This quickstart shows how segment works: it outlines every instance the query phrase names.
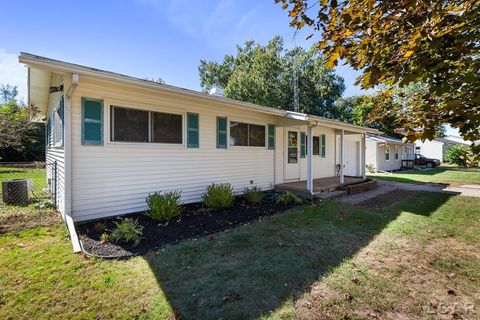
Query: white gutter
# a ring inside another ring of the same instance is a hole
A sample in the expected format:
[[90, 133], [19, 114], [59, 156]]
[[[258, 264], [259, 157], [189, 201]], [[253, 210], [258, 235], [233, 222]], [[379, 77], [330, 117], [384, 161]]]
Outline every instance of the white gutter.
[[30, 66], [35, 66], [42, 69], [62, 73], [74, 73], [100, 79], [118, 82], [129, 85], [165, 92], [172, 94], [207, 100], [211, 102], [227, 104], [250, 110], [256, 110], [265, 113], [294, 119], [304, 121], [317, 121], [321, 124], [337, 129], [348, 128], [352, 131], [360, 133], [369, 132], [378, 134], [379, 130], [359, 126], [339, 121], [306, 114], [267, 107], [213, 95], [165, 84], [161, 84], [148, 80], [141, 79], [117, 73], [65, 62], [47, 58], [22, 52], [19, 58], [20, 62]]

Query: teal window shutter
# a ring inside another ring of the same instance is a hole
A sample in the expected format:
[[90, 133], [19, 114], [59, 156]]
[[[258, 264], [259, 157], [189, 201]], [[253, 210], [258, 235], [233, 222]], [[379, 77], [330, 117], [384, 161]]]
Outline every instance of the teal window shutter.
[[199, 115], [196, 113], [187, 113], [187, 147], [190, 148], [199, 148]]
[[268, 149], [272, 150], [275, 149], [275, 125], [273, 124], [268, 124]]
[[226, 149], [227, 147], [227, 118], [223, 117], [217, 117], [217, 148], [222, 148]]
[[326, 157], [326, 136], [327, 135], [323, 134], [321, 136], [321, 157], [324, 158]]
[[82, 98], [82, 144], [87, 145], [103, 145], [103, 100], [96, 100], [92, 99]]
[[301, 132], [300, 138], [300, 156], [301, 158], [305, 158], [306, 152], [306, 136], [305, 132]]

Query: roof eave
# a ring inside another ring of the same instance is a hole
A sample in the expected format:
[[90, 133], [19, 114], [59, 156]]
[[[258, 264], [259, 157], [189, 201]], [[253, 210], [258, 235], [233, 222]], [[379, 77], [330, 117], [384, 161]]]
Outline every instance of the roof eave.
[[54, 72], [61, 73], [74, 73], [104, 80], [114, 81], [129, 85], [167, 92], [172, 94], [192, 97], [212, 101], [219, 103], [227, 103], [242, 108], [259, 111], [265, 113], [294, 119], [302, 121], [312, 121], [322, 123], [330, 127], [345, 129], [360, 133], [368, 133], [380, 134], [378, 130], [342, 122], [337, 120], [329, 119], [311, 115], [267, 107], [250, 103], [213, 95], [165, 84], [162, 84], [117, 73], [52, 59], [27, 53], [21, 52], [19, 57], [19, 61], [30, 67], [40, 68]]

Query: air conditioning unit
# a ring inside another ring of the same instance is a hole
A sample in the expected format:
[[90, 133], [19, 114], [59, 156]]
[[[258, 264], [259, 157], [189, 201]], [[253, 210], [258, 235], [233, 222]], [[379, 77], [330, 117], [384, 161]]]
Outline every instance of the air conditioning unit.
[[3, 202], [8, 205], [24, 205], [28, 204], [29, 200], [29, 185], [27, 179], [14, 179], [2, 182], [2, 194]]

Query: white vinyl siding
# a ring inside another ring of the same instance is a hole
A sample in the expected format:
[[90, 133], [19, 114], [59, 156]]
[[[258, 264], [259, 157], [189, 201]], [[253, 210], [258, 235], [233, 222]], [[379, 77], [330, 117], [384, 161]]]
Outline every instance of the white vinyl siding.
[[[218, 149], [216, 143], [217, 127], [217, 117], [225, 117], [229, 120], [264, 125], [275, 122], [276, 116], [249, 110], [241, 109], [218, 103], [217, 105], [183, 96], [161, 93], [154, 90], [144, 89], [83, 77], [72, 98], [72, 210], [75, 222], [146, 210], [145, 198], [150, 192], [182, 190], [182, 203], [200, 202], [207, 185], [213, 182], [231, 182], [236, 193], [240, 193], [251, 181], [265, 190], [271, 189], [274, 184], [274, 151], [266, 147], [245, 147], [229, 146], [225, 149]], [[189, 148], [185, 145], [175, 145], [148, 143], [110, 142], [110, 129], [104, 130], [104, 146], [95, 146], [81, 145], [81, 97], [86, 97], [104, 100], [104, 128], [110, 128], [109, 105], [127, 106], [157, 112], [186, 114], [190, 112], [199, 114], [199, 148]]]
[[[65, 192], [64, 176], [64, 152], [63, 143], [62, 139], [59, 139], [62, 143], [58, 143], [55, 147], [55, 137], [60, 138], [59, 135], [63, 135], [59, 129], [56, 135], [53, 123], [55, 122], [55, 110], [59, 107], [62, 94], [62, 92], [58, 92], [49, 94], [48, 106], [47, 111], [47, 115], [52, 123], [52, 130], [49, 131], [50, 135], [46, 138], [49, 143], [46, 148], [47, 181], [50, 181], [52, 190], [54, 186], [53, 182], [54, 178], [52, 175], [53, 171], [52, 168], [54, 163], [56, 162], [57, 181], [56, 192], [57, 192], [56, 199], [57, 210], [64, 216], [65, 212], [64, 207], [64, 196]], [[60, 86], [63, 82], [63, 77], [58, 74], [52, 74], [50, 86]]]
[[389, 145], [390, 153], [390, 160], [386, 160], [385, 157], [386, 152], [385, 150], [385, 146], [384, 144], [380, 144], [378, 145], [377, 158], [377, 165], [378, 165], [377, 169], [379, 170], [386, 171], [390, 171], [397, 170], [401, 169], [401, 161], [392, 161], [392, 150], [394, 149], [394, 145]]
[[[420, 139], [415, 142], [416, 147], [416, 151], [415, 152], [416, 154], [420, 154], [428, 158], [439, 159], [437, 160], [443, 161], [443, 149], [444, 143], [439, 141], [431, 140], [425, 140], [423, 143]], [[417, 148], [420, 148], [419, 151]]]

